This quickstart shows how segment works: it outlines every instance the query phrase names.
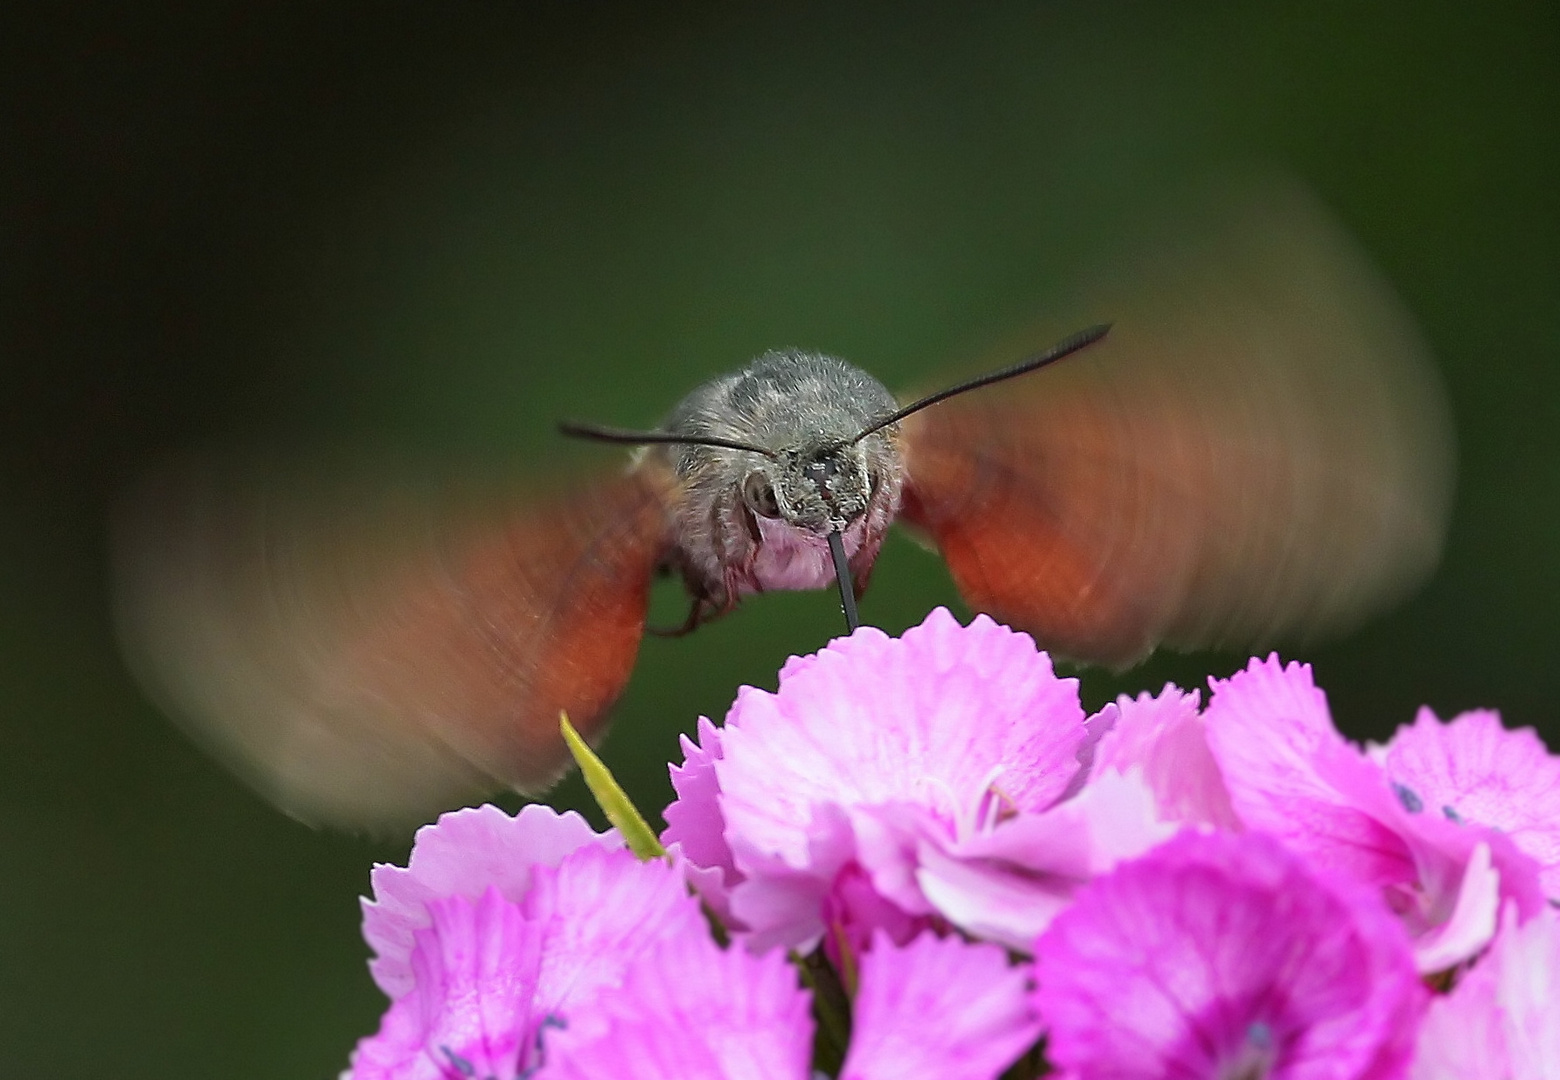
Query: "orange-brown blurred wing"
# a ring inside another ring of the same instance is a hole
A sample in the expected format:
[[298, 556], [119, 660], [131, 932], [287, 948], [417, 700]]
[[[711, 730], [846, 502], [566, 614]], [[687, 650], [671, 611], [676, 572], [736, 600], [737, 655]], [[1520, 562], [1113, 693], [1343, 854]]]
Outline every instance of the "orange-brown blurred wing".
[[412, 823], [504, 784], [531, 792], [549, 786], [570, 760], [557, 731], [561, 709], [583, 733], [597, 738], [631, 671], [643, 629], [652, 572], [665, 547], [669, 485], [648, 467], [575, 496], [538, 501], [519, 512], [495, 511], [492, 503], [418, 495], [363, 499], [363, 489], [277, 497], [278, 486], [240, 480], [208, 468], [171, 471], [148, 482], [128, 502], [117, 536], [118, 614], [126, 653], [144, 684], [204, 742], [283, 809], [305, 820], [362, 828]]
[[[1408, 316], [1343, 233], [1306, 196], [1288, 189], [1251, 195], [1195, 251], [1159, 252], [1146, 271], [1118, 272], [1076, 307], [1078, 324], [1114, 319], [1107, 339], [1054, 368], [932, 407], [903, 421], [909, 479], [903, 518], [931, 536], [970, 605], [1033, 632], [1042, 645], [1078, 659], [1126, 665], [1161, 643], [1184, 647], [1253, 645], [1347, 627], [1419, 582], [1439, 558], [1450, 501], [1453, 438], [1439, 383]], [[1052, 329], [1026, 343], [1032, 349], [1066, 334]]]

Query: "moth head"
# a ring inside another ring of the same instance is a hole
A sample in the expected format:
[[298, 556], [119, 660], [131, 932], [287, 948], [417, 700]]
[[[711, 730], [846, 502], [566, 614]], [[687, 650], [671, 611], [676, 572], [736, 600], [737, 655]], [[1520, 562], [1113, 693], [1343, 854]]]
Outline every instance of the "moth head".
[[866, 513], [878, 481], [868, 460], [868, 446], [861, 443], [840, 444], [836, 442], [777, 452], [773, 458], [757, 458], [743, 479], [741, 492], [744, 503], [757, 518], [784, 521], [795, 528], [820, 536], [844, 530]]

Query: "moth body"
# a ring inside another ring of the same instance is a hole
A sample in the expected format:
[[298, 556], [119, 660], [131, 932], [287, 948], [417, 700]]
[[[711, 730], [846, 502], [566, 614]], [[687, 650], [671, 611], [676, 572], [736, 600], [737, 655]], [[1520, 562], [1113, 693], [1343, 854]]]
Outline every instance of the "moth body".
[[[1455, 444], [1439, 381], [1412, 320], [1346, 235], [1305, 194], [1281, 187], [1224, 195], [1190, 247], [1155, 249], [1143, 271], [1113, 266], [1074, 308], [1114, 320], [1058, 341], [1052, 329], [1023, 331], [998, 353], [1025, 359], [900, 404], [876, 378], [837, 358], [795, 350], [772, 351], [689, 392], [654, 432], [568, 424], [565, 433], [639, 447], [632, 468], [568, 478], [549, 491], [508, 484], [490, 495], [457, 482], [402, 487], [393, 468], [366, 477], [279, 473], [201, 454], [151, 474], [126, 497], [115, 523], [116, 613], [126, 658], [156, 701], [269, 799], [302, 819], [371, 829], [413, 822], [502, 786], [541, 793], [569, 764], [558, 716], [597, 743], [635, 666], [657, 569], [681, 576], [691, 597], [688, 631], [762, 590], [827, 588], [844, 580], [847, 625], [891, 522], [903, 521], [939, 552], [966, 607], [1026, 631], [1055, 655], [1124, 667], [1160, 646], [1262, 648], [1344, 630], [1405, 595], [1435, 567], [1450, 511]], [[1100, 342], [1050, 373], [1028, 374]]]

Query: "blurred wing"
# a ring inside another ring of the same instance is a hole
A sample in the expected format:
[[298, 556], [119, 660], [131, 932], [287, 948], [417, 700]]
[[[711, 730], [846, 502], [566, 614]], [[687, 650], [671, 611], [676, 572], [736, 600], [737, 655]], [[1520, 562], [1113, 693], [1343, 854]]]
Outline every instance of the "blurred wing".
[[362, 490], [308, 495], [206, 469], [171, 471], [142, 484], [117, 522], [118, 619], [124, 649], [145, 686], [206, 745], [281, 808], [306, 821], [368, 828], [413, 822], [505, 784], [530, 792], [549, 786], [570, 761], [557, 729], [561, 709], [589, 739], [605, 730], [605, 715], [628, 679], [641, 637], [652, 573], [664, 549], [668, 487], [658, 474], [645, 467], [579, 496], [538, 503], [521, 513], [495, 513], [486, 500], [456, 504], [426, 494], [380, 498], [368, 506]]
[[[1345, 628], [1418, 584], [1439, 559], [1449, 508], [1453, 464], [1451, 426], [1439, 384], [1409, 317], [1340, 229], [1302, 193], [1286, 190], [1249, 196], [1196, 251], [1158, 255], [1140, 285], [1092, 295], [1073, 329], [1104, 318], [1116, 323], [1104, 341], [1054, 368], [930, 408], [903, 421], [909, 479], [903, 517], [935, 541], [968, 603], [1034, 633], [1042, 645], [1079, 659], [1126, 665], [1161, 643], [1185, 648], [1254, 645]], [[1030, 338], [1030, 351], [1052, 339]]]

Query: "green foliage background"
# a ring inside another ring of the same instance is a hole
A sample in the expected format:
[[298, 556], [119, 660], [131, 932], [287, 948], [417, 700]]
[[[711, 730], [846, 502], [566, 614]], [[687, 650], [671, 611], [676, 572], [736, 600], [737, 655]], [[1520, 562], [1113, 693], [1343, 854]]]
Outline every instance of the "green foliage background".
[[[0, 1068], [17, 1077], [333, 1077], [384, 1004], [367, 977], [355, 903], [371, 861], [403, 857], [410, 838], [381, 844], [310, 830], [276, 814], [205, 758], [143, 700], [117, 660], [106, 613], [105, 513], [114, 492], [161, 452], [220, 439], [310, 447], [328, 440], [390, 442], [416, 455], [549, 466], [557, 417], [649, 424], [687, 388], [767, 347], [796, 344], [843, 354], [895, 386], [917, 384], [1021, 322], [1170, 187], [1227, 162], [1271, 163], [1303, 176], [1356, 232], [1423, 322], [1448, 382], [1459, 424], [1462, 478], [1444, 570], [1407, 606], [1310, 658], [1342, 722], [1357, 736], [1382, 735], [1426, 702], [1445, 714], [1484, 704], [1560, 743], [1560, 17], [1548, 3], [1213, 3], [654, 7], [266, 3], [15, 6], [0, 27], [0, 772]], [[720, 717], [740, 682], [768, 685], [786, 654], [817, 648], [839, 627], [829, 595], [768, 595], [686, 641], [648, 641], [604, 757], [647, 809], [666, 801], [665, 763], [700, 712]], [[899, 541], [886, 551], [863, 615], [893, 630], [956, 598], [937, 562]], [[1231, 672], [1238, 656], [1165, 657], [1119, 679], [1084, 673], [1087, 699]], [[576, 781], [559, 798], [586, 801]]]

